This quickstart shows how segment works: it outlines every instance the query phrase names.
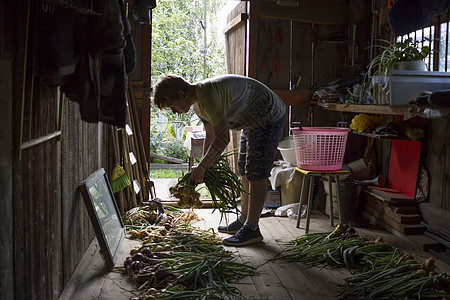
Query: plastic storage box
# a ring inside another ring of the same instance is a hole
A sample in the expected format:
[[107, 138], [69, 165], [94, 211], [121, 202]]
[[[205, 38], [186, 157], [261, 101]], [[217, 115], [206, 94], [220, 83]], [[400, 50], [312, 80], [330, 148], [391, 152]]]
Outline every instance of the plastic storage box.
[[393, 105], [408, 105], [409, 101], [416, 98], [422, 91], [430, 91], [432, 92], [450, 88], [450, 72], [425, 71], [405, 70], [392, 70], [389, 80], [390, 104]]

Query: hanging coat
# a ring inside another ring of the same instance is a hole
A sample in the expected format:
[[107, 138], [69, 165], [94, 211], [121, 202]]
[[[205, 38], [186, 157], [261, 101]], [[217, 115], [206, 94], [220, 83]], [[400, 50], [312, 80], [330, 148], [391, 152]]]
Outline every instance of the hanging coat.
[[[102, 122], [124, 128], [126, 121], [126, 97], [127, 81], [126, 72], [133, 70], [135, 63], [135, 50], [129, 29], [124, 38], [123, 9], [123, 0], [96, 0], [94, 4], [94, 10], [102, 15], [91, 17], [84, 27], [84, 41], [81, 46], [82, 50], [82, 56], [70, 83], [60, 88], [68, 97], [80, 104], [80, 112], [82, 120], [89, 122]], [[124, 50], [129, 40], [127, 49], [129, 64], [126, 69]]]

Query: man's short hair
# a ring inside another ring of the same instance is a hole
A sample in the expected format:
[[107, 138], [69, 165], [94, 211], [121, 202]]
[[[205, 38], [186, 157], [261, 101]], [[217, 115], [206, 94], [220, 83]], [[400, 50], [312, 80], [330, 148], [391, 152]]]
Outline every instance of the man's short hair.
[[179, 76], [175, 75], [162, 75], [159, 79], [155, 86], [154, 91], [154, 102], [156, 106], [160, 109], [164, 109], [170, 107], [174, 99], [179, 99], [179, 91], [188, 92], [190, 85], [186, 80]]

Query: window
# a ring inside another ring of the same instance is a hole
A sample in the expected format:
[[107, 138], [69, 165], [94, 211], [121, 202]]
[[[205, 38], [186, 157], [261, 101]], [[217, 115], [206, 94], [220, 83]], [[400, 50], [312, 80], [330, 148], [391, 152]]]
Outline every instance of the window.
[[421, 46], [430, 46], [433, 51], [431, 55], [427, 59], [427, 64], [430, 70], [435, 71], [450, 72], [450, 52], [449, 54], [450, 46], [449, 34], [450, 20], [450, 9], [448, 11], [433, 18], [431, 26], [420, 29], [403, 36], [397, 37], [397, 41], [402, 41], [408, 38], [413, 38], [414, 41], [419, 41]]

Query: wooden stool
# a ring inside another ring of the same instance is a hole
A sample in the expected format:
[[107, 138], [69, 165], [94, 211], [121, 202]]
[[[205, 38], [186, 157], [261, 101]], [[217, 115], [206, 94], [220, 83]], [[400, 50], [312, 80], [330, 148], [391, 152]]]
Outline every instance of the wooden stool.
[[[342, 217], [340, 198], [340, 188], [339, 190], [340, 183], [339, 176], [351, 174], [351, 172], [346, 170], [332, 171], [312, 171], [301, 169], [297, 167], [294, 169], [304, 175], [300, 197], [300, 200], [296, 227], [299, 228], [301, 217], [302, 200], [304, 193], [308, 193], [307, 211], [306, 220], [305, 234], [309, 233], [309, 225], [312, 206], [313, 197], [314, 177], [328, 176], [329, 193], [330, 201], [330, 218], [331, 226], [334, 227], [333, 205], [332, 190], [332, 179], [333, 177], [337, 187], [336, 190], [337, 196], [336, 194], [337, 201], [339, 208], [339, 220], [341, 223], [341, 215]], [[309, 182], [309, 191], [307, 191], [308, 187], [308, 180]]]

